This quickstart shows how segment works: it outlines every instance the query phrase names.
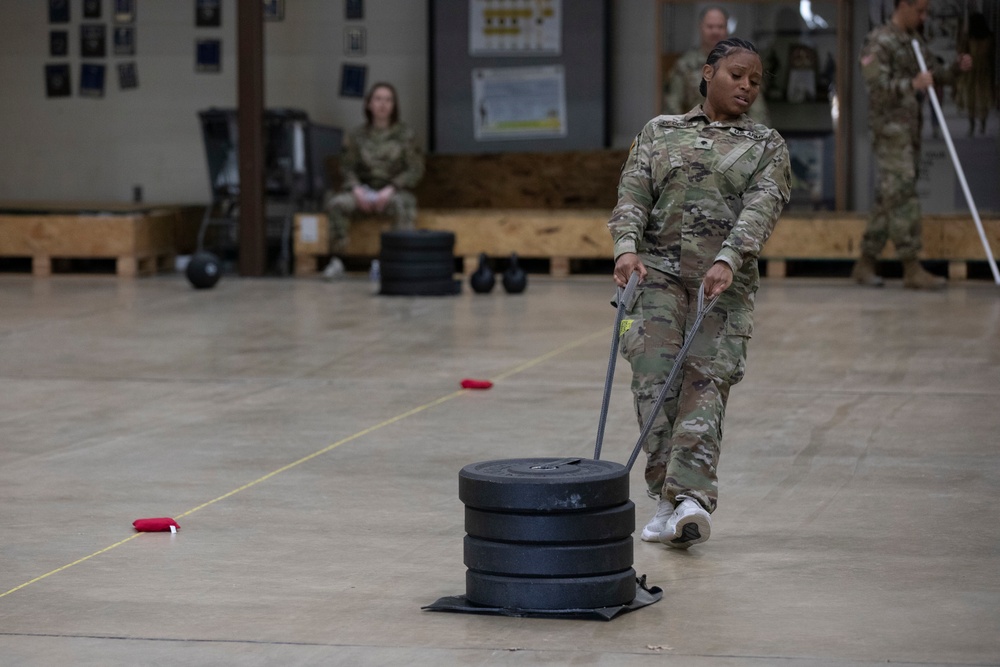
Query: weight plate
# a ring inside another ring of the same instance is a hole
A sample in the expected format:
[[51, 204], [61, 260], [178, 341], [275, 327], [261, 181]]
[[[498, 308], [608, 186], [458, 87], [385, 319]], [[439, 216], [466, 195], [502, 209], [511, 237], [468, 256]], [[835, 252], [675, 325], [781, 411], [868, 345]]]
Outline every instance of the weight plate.
[[541, 514], [535, 513], [516, 513], [487, 511], [465, 506], [465, 530], [471, 536], [489, 540], [530, 543], [600, 542], [620, 539], [631, 536], [635, 529], [635, 505], [632, 501], [601, 510]]
[[464, 564], [470, 569], [481, 573], [518, 576], [575, 577], [601, 575], [620, 572], [631, 567], [633, 563], [633, 541], [631, 536], [617, 541], [594, 544], [522, 544], [485, 540], [468, 536], [464, 537]]
[[380, 238], [381, 248], [390, 248], [402, 250], [408, 249], [413, 250], [422, 249], [427, 250], [431, 249], [452, 251], [454, 246], [455, 237], [452, 232], [429, 230], [403, 230], [382, 232]]
[[452, 262], [438, 263], [427, 263], [409, 264], [397, 262], [381, 262], [381, 279], [387, 281], [407, 281], [416, 280], [420, 281], [433, 280], [450, 280], [455, 272]]
[[447, 263], [451, 266], [454, 266], [455, 258], [453, 253], [449, 250], [438, 250], [434, 249], [426, 250], [418, 250], [387, 248], [382, 248], [380, 252], [380, 262], [396, 262], [410, 264], [427, 264]]
[[515, 577], [485, 574], [466, 570], [466, 598], [476, 604], [493, 607], [528, 610], [549, 610], [592, 609], [626, 604], [634, 599], [636, 586], [636, 572], [630, 567], [625, 572], [591, 577]]
[[431, 296], [460, 294], [461, 290], [461, 282], [453, 279], [415, 280], [388, 280], [382, 279], [380, 289], [380, 294], [385, 295]]
[[628, 470], [620, 464], [610, 461], [576, 458], [529, 458], [488, 461], [470, 464], [462, 469], [459, 476], [459, 497], [465, 505], [486, 510], [502, 510], [547, 512], [605, 508], [621, 504], [629, 500]]

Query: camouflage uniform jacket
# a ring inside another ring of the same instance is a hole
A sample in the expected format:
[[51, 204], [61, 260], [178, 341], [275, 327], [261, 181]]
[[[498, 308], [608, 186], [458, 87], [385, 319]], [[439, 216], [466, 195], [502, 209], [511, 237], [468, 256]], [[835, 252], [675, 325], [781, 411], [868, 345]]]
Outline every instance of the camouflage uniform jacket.
[[[682, 114], [705, 100], [700, 91], [700, 84], [702, 80], [702, 72], [707, 56], [699, 49], [692, 49], [682, 55], [674, 64], [671, 70], [670, 78], [664, 92], [663, 114]], [[755, 121], [769, 127], [773, 126], [762, 90], [748, 113]]]
[[619, 180], [618, 201], [608, 224], [613, 237], [615, 258], [626, 252], [636, 252], [645, 265], [678, 277], [700, 279], [715, 261], [725, 261], [732, 267], [736, 281], [755, 289], [759, 282], [757, 258], [790, 195], [790, 162], [785, 142], [778, 132], [755, 123], [744, 114], [732, 122], [710, 122], [700, 105], [684, 115], [660, 116], [650, 120], [633, 142]]
[[905, 31], [890, 22], [873, 29], [868, 35], [860, 57], [861, 70], [869, 95], [869, 118], [872, 131], [878, 136], [909, 136], [918, 142], [922, 118], [921, 112], [924, 95], [917, 93], [912, 86], [912, 79], [920, 73], [919, 64], [911, 44], [912, 39], [918, 39], [926, 65], [933, 74], [936, 85], [953, 83], [955, 76], [955, 70], [940, 65], [918, 33]]
[[412, 131], [404, 123], [397, 123], [386, 129], [377, 129], [364, 124], [350, 132], [345, 142], [344, 150], [340, 160], [343, 179], [343, 188], [348, 190], [359, 184], [365, 184], [376, 190], [391, 184], [398, 190], [411, 189], [418, 184], [424, 173], [424, 158]]

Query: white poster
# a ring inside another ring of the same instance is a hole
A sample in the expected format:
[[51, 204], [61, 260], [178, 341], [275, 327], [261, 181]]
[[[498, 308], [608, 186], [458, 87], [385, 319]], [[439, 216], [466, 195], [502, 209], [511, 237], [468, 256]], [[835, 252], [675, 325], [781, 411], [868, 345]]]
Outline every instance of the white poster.
[[469, 0], [469, 47], [471, 56], [496, 56], [561, 55], [561, 0]]
[[477, 141], [553, 137], [565, 137], [567, 130], [564, 68], [560, 66], [541, 66], [537, 67], [497, 68], [479, 68], [472, 71], [474, 126], [474, 136]]

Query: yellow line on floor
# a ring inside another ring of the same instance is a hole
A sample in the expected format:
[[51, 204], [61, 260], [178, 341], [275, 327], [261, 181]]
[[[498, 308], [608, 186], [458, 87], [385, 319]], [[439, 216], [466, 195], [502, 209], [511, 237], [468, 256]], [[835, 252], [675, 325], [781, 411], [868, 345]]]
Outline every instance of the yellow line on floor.
[[[182, 518], [261, 483], [279, 474], [324, 454], [340, 446], [426, 410], [444, 403], [466, 393], [471, 390], [460, 389], [362, 430], [301, 458], [222, 495], [174, 517]], [[534, 359], [525, 362], [494, 377], [494, 381], [502, 380], [533, 367], [569, 350], [587, 343], [601, 335], [595, 333], [573, 341]], [[43, 574], [0, 594], [2, 598], [50, 576], [105, 553], [142, 535], [142, 533], [135, 533], [129, 537], [84, 557]]]
[[82, 558], [46, 573], [26, 582], [1, 594], [0, 598], [6, 596], [30, 585], [85, 561], [109, 551], [141, 535], [141, 533], [136, 533], [131, 536]]

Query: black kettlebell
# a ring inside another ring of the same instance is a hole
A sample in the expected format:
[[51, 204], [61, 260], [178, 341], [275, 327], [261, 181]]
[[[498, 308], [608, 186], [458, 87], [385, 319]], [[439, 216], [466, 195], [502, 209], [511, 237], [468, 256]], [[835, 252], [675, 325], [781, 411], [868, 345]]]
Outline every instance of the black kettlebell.
[[515, 294], [523, 292], [527, 284], [527, 276], [523, 269], [518, 265], [517, 253], [512, 253], [509, 265], [503, 273], [502, 282], [505, 289], [508, 293]]
[[487, 256], [484, 252], [479, 255], [479, 261], [478, 268], [470, 275], [470, 284], [474, 292], [481, 294], [489, 293], [493, 288], [495, 284], [495, 276], [494, 272], [489, 265]]
[[217, 256], [210, 252], [202, 251], [194, 254], [187, 265], [185, 273], [187, 278], [196, 289], [208, 289], [214, 287], [221, 277], [222, 269], [221, 262]]

